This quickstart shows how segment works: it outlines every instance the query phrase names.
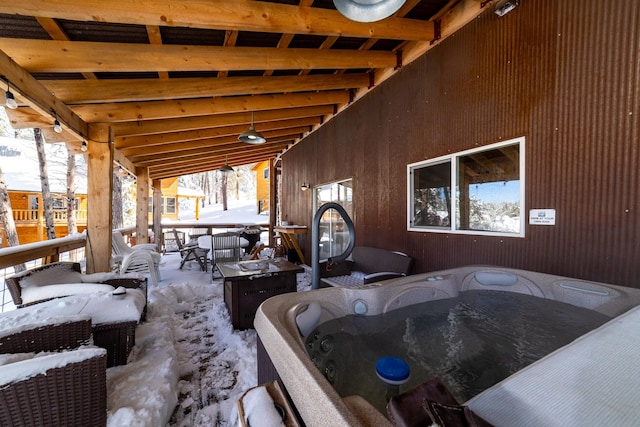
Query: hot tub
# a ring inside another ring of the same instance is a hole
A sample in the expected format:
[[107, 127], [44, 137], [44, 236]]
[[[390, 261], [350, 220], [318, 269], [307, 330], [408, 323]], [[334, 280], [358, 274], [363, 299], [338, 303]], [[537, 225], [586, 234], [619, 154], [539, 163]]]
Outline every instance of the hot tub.
[[[555, 300], [590, 309], [615, 318], [603, 326], [555, 352], [517, 373], [467, 402], [481, 416], [499, 426], [520, 421], [508, 417], [520, 414], [530, 420], [539, 409], [549, 416], [549, 406], [539, 408], [511, 389], [511, 383], [522, 389], [532, 388], [553, 399], [554, 386], [547, 375], [537, 375], [536, 369], [549, 372], [552, 365], [564, 366], [576, 356], [573, 345], [584, 346], [586, 341], [591, 347], [577, 349], [594, 355], [600, 340], [607, 340], [608, 351], [614, 346], [633, 347], [640, 338], [639, 328], [630, 326], [640, 314], [640, 290], [514, 269], [480, 266], [470, 266], [385, 281], [356, 289], [332, 288], [276, 296], [263, 303], [257, 312], [254, 325], [263, 344], [286, 388], [305, 423], [310, 426], [342, 425], [347, 426], [392, 426], [388, 419], [360, 396], [340, 397], [320, 371], [315, 367], [305, 349], [304, 338], [300, 333], [296, 317], [304, 330], [331, 319], [354, 314], [362, 316], [376, 315], [421, 302], [454, 297], [467, 290], [493, 290], [514, 292]], [[582, 372], [575, 376], [575, 393], [585, 393], [580, 389], [581, 375], [598, 377], [596, 370], [602, 371], [604, 377], [611, 377], [609, 370], [628, 365], [617, 360], [614, 364], [597, 358], [607, 358], [605, 351], [598, 355], [589, 357], [589, 366], [581, 366]], [[573, 390], [564, 383], [561, 397], [572, 410], [581, 405], [585, 414], [595, 405], [582, 395], [576, 402], [568, 397]], [[623, 412], [624, 418], [640, 416], [639, 408], [633, 413], [623, 405], [622, 409], [614, 408], [615, 413]], [[606, 396], [629, 396], [636, 395], [626, 389], [617, 391], [609, 388]], [[504, 407], [504, 399], [516, 395], [505, 414], [493, 409]], [[640, 379], [628, 378], [636, 374], [625, 373], [626, 383], [640, 384]], [[531, 383], [543, 376], [547, 384], [539, 386]], [[596, 413], [610, 421], [612, 416], [599, 409]], [[640, 355], [624, 352], [639, 360], [629, 362], [638, 366]], [[542, 417], [545, 425], [553, 425], [552, 420]], [[567, 409], [558, 404], [558, 410], [566, 415]], [[521, 412], [516, 409], [517, 404], [525, 406]], [[561, 420], [567, 425], [566, 417]]]

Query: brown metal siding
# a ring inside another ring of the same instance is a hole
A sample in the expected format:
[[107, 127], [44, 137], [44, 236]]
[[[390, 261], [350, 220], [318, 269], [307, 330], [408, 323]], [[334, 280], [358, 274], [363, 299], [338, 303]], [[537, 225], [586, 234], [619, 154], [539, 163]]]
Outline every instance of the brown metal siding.
[[[357, 244], [405, 251], [416, 258], [416, 273], [468, 264], [493, 264], [541, 271], [636, 287], [640, 286], [640, 204], [638, 200], [640, 156], [640, 1], [622, 0], [613, 3], [594, 0], [528, 0], [502, 19], [488, 11], [377, 88], [283, 155], [283, 210], [289, 212], [289, 221], [311, 224], [311, 192], [301, 193], [298, 186], [304, 181], [314, 185], [353, 177]], [[526, 136], [526, 212], [533, 208], [554, 208], [557, 212], [556, 226], [526, 226], [526, 238], [509, 238], [406, 232], [406, 164], [507, 139]], [[308, 238], [305, 243], [307, 254], [310, 250]]]

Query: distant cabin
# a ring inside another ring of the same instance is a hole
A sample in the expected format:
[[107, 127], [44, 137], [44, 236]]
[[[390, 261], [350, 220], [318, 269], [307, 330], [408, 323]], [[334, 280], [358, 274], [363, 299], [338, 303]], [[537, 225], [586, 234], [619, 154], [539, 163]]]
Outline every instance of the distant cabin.
[[[195, 199], [195, 220], [199, 219], [199, 200], [204, 197], [204, 193], [200, 190], [194, 190], [178, 186], [178, 177], [161, 180], [161, 191], [162, 195], [161, 210], [161, 218], [169, 220], [178, 220], [180, 212], [180, 199]], [[149, 221], [153, 223], [153, 198], [150, 194], [149, 201]]]
[[258, 214], [269, 211], [270, 180], [269, 171], [269, 161], [263, 161], [255, 165], [252, 170], [256, 171], [256, 188], [257, 210]]
[[[31, 191], [7, 190], [12, 208], [13, 215], [20, 244], [23, 244], [47, 240], [42, 197], [41, 193]], [[67, 194], [52, 193], [54, 224], [57, 238], [68, 236], [67, 219]], [[86, 229], [87, 221], [87, 194], [75, 194], [75, 215], [78, 232], [82, 232]], [[4, 228], [0, 223], [0, 230], [2, 241], [1, 247], [8, 247]]]

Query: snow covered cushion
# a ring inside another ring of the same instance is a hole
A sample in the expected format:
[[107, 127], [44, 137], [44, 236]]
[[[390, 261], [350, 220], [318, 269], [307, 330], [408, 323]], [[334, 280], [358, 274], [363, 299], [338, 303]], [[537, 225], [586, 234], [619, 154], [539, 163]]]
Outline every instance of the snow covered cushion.
[[77, 283], [82, 282], [82, 274], [72, 269], [71, 264], [59, 264], [57, 265], [53, 265], [49, 268], [45, 267], [39, 270], [31, 272], [20, 279], [20, 285], [23, 290], [30, 287], [34, 287], [65, 283]]
[[40, 285], [25, 287], [22, 290], [21, 296], [24, 304], [27, 304], [39, 301], [66, 296], [75, 295], [95, 293], [95, 292], [108, 293], [113, 292], [114, 288], [113, 286], [107, 284], [91, 283], [61, 283], [63, 284]]

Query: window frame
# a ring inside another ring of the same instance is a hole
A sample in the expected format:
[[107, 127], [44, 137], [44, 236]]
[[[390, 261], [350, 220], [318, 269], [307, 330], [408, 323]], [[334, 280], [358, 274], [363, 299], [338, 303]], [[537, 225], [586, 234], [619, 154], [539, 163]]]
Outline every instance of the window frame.
[[[479, 147], [413, 163], [407, 165], [407, 231], [434, 233], [443, 233], [469, 235], [479, 235], [497, 237], [516, 237], [521, 238], [525, 237], [526, 214], [525, 193], [525, 182], [526, 178], [525, 163], [525, 149], [526, 145], [525, 136], [511, 139]], [[458, 183], [458, 170], [461, 158], [474, 154], [492, 150], [511, 145], [519, 145], [519, 205], [520, 209], [519, 216], [519, 232], [506, 232], [482, 230], [473, 230], [457, 229], [458, 206], [460, 198]], [[451, 217], [448, 226], [415, 226], [412, 222], [414, 211], [414, 191], [413, 170], [439, 165], [448, 162], [450, 166], [451, 191], [450, 202]]]

